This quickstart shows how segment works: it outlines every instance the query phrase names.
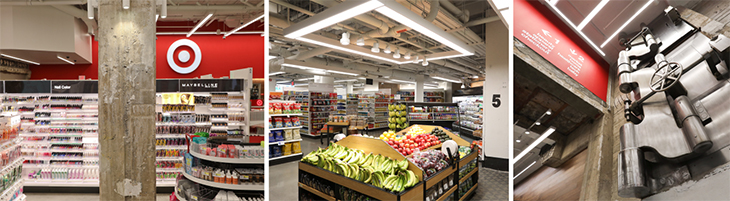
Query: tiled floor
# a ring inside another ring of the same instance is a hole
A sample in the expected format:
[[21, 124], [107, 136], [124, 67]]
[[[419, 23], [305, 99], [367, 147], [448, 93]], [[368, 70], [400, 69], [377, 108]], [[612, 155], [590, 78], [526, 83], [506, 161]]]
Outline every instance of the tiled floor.
[[476, 192], [471, 200], [509, 200], [509, 176], [508, 172], [504, 171], [500, 171], [487, 168], [480, 167], [479, 174], [479, 183]]

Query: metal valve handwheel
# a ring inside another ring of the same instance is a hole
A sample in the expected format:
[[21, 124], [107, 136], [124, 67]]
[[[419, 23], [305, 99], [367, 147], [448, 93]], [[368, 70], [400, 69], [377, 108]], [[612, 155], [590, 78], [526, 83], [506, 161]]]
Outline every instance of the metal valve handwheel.
[[661, 92], [665, 91], [673, 86], [678, 83], [681, 76], [683, 68], [682, 68], [681, 64], [674, 62], [669, 62], [662, 65], [658, 68], [652, 76], [650, 81], [651, 85], [650, 86], [653, 91], [657, 92]]

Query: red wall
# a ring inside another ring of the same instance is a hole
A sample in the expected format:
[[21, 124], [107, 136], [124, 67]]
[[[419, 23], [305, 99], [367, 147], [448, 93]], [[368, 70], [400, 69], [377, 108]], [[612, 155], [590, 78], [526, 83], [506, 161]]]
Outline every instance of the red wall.
[[[264, 68], [264, 38], [259, 34], [236, 34], [223, 39], [221, 35], [194, 35], [188, 38], [193, 41], [200, 47], [203, 58], [200, 65], [196, 70], [189, 74], [182, 75], [175, 72], [167, 65], [166, 54], [169, 47], [174, 41], [185, 38], [185, 35], [158, 35], [156, 47], [157, 78], [189, 78], [198, 77], [202, 75], [211, 74], [216, 78], [223, 76], [228, 76], [230, 70], [253, 67], [253, 78], [264, 78], [265, 69]], [[30, 79], [34, 80], [43, 79], [55, 80], [60, 79], [78, 79], [78, 75], [84, 75], [88, 78], [94, 79], [98, 79], [98, 43], [93, 40], [92, 49], [92, 53], [93, 59], [92, 64], [82, 65], [48, 65], [30, 66], [32, 73]], [[187, 63], [192, 63], [194, 57], [191, 50], [191, 60]]]
[[[514, 37], [518, 39], [575, 80], [581, 84], [605, 102], [608, 88], [608, 64], [584, 41], [557, 16], [549, 10], [546, 6], [535, 0], [514, 0], [514, 16], [520, 16], [515, 18], [514, 23]], [[578, 59], [583, 57], [583, 62]]]

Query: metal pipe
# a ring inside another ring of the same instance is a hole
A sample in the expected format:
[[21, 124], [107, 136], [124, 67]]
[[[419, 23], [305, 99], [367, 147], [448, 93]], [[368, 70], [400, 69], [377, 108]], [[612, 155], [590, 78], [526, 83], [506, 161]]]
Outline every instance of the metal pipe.
[[466, 23], [465, 23], [463, 27], [469, 27], [477, 25], [484, 24], [500, 20], [499, 16], [491, 16], [493, 17], [489, 17], [475, 20], [470, 21]]
[[464, 12], [462, 11], [450, 2], [447, 0], [440, 0], [440, 5], [448, 11], [453, 15], [458, 18], [464, 23], [468, 22], [469, 18], [468, 14], [468, 11]]
[[311, 58], [315, 56], [324, 54], [333, 50], [332, 48], [324, 47], [318, 47], [316, 48], [315, 48], [305, 52], [302, 52], [295, 56], [291, 56], [294, 58], [286, 58], [288, 59], [301, 60], [305, 60]]
[[425, 19], [430, 22], [433, 22], [437, 16], [440, 9], [440, 5], [439, 0], [429, 0], [430, 4], [430, 11], [426, 18]]

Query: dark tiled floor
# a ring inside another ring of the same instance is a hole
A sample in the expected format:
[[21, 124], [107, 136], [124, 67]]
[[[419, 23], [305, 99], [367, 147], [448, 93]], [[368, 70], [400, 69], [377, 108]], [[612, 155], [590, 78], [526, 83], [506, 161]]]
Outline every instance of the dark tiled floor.
[[477, 189], [477, 191], [474, 195], [471, 200], [509, 200], [509, 176], [508, 172], [495, 170], [481, 167], [479, 171], [479, 183]]

